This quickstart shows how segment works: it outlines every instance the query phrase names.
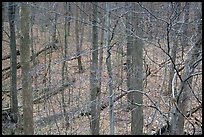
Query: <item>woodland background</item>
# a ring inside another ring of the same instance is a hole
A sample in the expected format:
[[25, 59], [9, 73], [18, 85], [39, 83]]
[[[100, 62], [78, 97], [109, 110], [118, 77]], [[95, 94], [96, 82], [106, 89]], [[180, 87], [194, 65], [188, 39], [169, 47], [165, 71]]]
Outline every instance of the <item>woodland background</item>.
[[2, 134], [67, 134], [71, 135], [80, 134], [145, 134], [149, 135], [158, 134], [202, 134], [202, 18], [202, 2], [196, 2], [2, 2]]

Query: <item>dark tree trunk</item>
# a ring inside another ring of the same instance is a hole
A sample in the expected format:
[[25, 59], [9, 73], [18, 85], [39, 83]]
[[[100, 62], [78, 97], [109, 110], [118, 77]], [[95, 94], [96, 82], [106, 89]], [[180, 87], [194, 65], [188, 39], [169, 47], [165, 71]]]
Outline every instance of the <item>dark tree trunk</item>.
[[14, 120], [17, 124], [18, 118], [18, 107], [17, 90], [17, 59], [16, 44], [15, 27], [15, 14], [16, 4], [12, 2], [9, 2], [9, 17], [10, 33], [10, 45], [11, 59], [10, 57], [11, 63], [11, 94], [11, 109], [14, 116]]

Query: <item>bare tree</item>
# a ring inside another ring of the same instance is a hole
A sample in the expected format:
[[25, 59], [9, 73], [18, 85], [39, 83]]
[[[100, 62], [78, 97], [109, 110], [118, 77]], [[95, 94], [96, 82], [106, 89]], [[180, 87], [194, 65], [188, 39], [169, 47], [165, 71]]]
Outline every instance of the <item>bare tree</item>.
[[[64, 51], [63, 55], [64, 53], [64, 58], [68, 57], [67, 56], [68, 45], [66, 44], [68, 44], [67, 40], [69, 32], [68, 34], [67, 29], [67, 17], [68, 11], [68, 7], [67, 3], [68, 5], [67, 1], [64, 6], [65, 10], [65, 18], [64, 31], [65, 29], [64, 38], [65, 42], [64, 45]], [[69, 124], [69, 118], [66, 114], [66, 106], [65, 101], [64, 90], [61, 91], [62, 99], [62, 105], [63, 111], [65, 122], [65, 126], [67, 126], [68, 128]], [[62, 86], [64, 86], [65, 82], [65, 76], [66, 76], [68, 72], [67, 71], [67, 64], [65, 60], [62, 65]]]
[[[126, 32], [127, 38], [126, 36], [127, 42], [127, 49], [126, 54], [127, 52], [126, 60], [126, 64], [127, 70], [126, 68], [127, 72], [126, 72], [127, 74], [127, 87], [129, 91], [130, 84], [131, 70], [130, 71], [131, 67], [131, 54], [133, 42], [133, 33], [132, 31], [133, 27], [131, 25], [131, 20], [129, 8], [129, 4], [127, 2], [125, 6], [127, 12], [128, 12], [126, 16]], [[130, 100], [132, 95], [130, 94], [127, 95], [128, 99], [129, 100]], [[129, 104], [128, 109], [131, 109]]]
[[[136, 37], [137, 36], [142, 37], [142, 31], [139, 25], [141, 18], [139, 14], [135, 13], [138, 7], [134, 4], [136, 3], [133, 3], [125, 5], [130, 9], [126, 19], [127, 19], [126, 26], [127, 24], [127, 72], [127, 86], [128, 90], [138, 90], [143, 91], [143, 44], [142, 40]], [[128, 102], [130, 103], [131, 117], [131, 134], [135, 135], [139, 135], [143, 134], [143, 106], [142, 108], [143, 102], [143, 94], [142, 94], [138, 92], [131, 92], [129, 93], [128, 94]]]
[[99, 134], [99, 130], [100, 110], [98, 103], [98, 98], [97, 100], [99, 93], [98, 95], [99, 90], [98, 83], [98, 76], [97, 78], [98, 72], [98, 30], [96, 25], [97, 25], [97, 6], [98, 6], [97, 2], [94, 2], [93, 5], [93, 12], [92, 10], [93, 17], [93, 21], [92, 19], [93, 26], [92, 30], [93, 34], [92, 49], [92, 56], [90, 77], [91, 95], [90, 102], [91, 100], [91, 121], [90, 125], [91, 129], [91, 134], [93, 135], [97, 135]]
[[[201, 58], [202, 37], [202, 15], [201, 17], [202, 13], [201, 12], [197, 12], [197, 18], [196, 18], [198, 23], [197, 30], [197, 35], [195, 43], [192, 46], [188, 52], [185, 58], [184, 65], [184, 73], [182, 76], [181, 82], [177, 98], [177, 100], [175, 103], [177, 110], [174, 114], [176, 118], [175, 119], [175, 123], [172, 123], [172, 129], [174, 129], [170, 132], [173, 134], [180, 135], [184, 134], [184, 123], [186, 118], [187, 112], [187, 107], [189, 103], [190, 95], [191, 92], [194, 92], [192, 88], [192, 74], [193, 74], [195, 69], [198, 65], [201, 60], [202, 56]], [[188, 119], [187, 118], [188, 122], [189, 122], [193, 125]]]
[[13, 114], [13, 119], [17, 124], [18, 118], [18, 107], [17, 90], [17, 58], [16, 47], [16, 43], [15, 26], [15, 14], [16, 4], [13, 2], [9, 2], [9, 17], [10, 33], [10, 48], [11, 54], [10, 63], [12, 67], [11, 68], [11, 90], [11, 111]]
[[[201, 7], [200, 3], [180, 2], [122, 2], [103, 3], [91, 2], [87, 3], [81, 2], [68, 2], [64, 3], [52, 2], [39, 2], [15, 3], [4, 2], [2, 9], [3, 14], [2, 23], [2, 55], [2, 74], [2, 124], [3, 134], [36, 134], [90, 134], [94, 135], [103, 134], [131, 134], [135, 135], [150, 134], [174, 134], [198, 134], [202, 126], [202, 98], [202, 77], [201, 67], [202, 63], [202, 36]], [[15, 121], [14, 106], [20, 112]], [[14, 96], [18, 97], [17, 104]], [[16, 73], [14, 65], [16, 62]]]
[[[78, 29], [82, 27], [79, 27], [79, 20], [78, 22], [79, 16], [79, 9], [80, 8], [76, 7], [76, 16], [75, 25], [75, 29], [76, 43], [76, 47], [77, 57], [78, 55], [77, 59], [78, 63], [78, 67], [79, 73], [82, 73], [83, 71], [82, 63], [81, 59], [81, 55], [79, 54], [81, 54], [82, 46], [82, 44], [81, 46], [79, 39], [80, 41], [79, 35], [80, 37], [79, 33], [80, 29]], [[79, 6], [78, 4], [77, 6]], [[82, 37], [81, 38], [82, 40]]]
[[110, 3], [106, 3], [106, 12], [107, 10], [106, 19], [106, 24], [107, 28], [106, 39], [107, 51], [106, 49], [107, 53], [107, 56], [106, 61], [108, 73], [109, 81], [108, 79], [109, 95], [109, 113], [110, 119], [109, 117], [110, 121], [110, 134], [113, 135], [114, 135], [114, 110], [114, 106], [113, 102], [114, 104], [113, 97], [114, 99], [113, 86], [113, 77], [112, 72], [111, 57], [111, 53], [110, 49], [111, 51], [110, 44], [110, 24], [111, 22], [110, 17], [110, 13], [111, 5]]
[[22, 68], [21, 66], [22, 76], [22, 83], [23, 101], [23, 123], [24, 134], [30, 134], [30, 135], [34, 134], [33, 111], [33, 106], [32, 89], [30, 77], [30, 72], [29, 74], [30, 68], [30, 46], [29, 27], [30, 22], [29, 17], [29, 5], [28, 7], [27, 3], [21, 3], [21, 34], [20, 53], [20, 57]]
[[68, 31], [67, 29], [68, 33], [68, 36], [70, 36], [70, 32], [71, 20], [71, 2], [68, 2], [68, 17], [69, 15], [68, 20]]
[[[174, 65], [176, 61], [176, 57], [177, 53], [176, 55], [177, 51], [176, 53], [178, 46], [178, 44], [179, 40], [178, 42], [179, 37], [178, 39], [179, 36], [177, 32], [177, 29], [178, 31], [180, 25], [178, 23], [175, 28], [176, 32], [169, 33], [172, 34], [174, 36], [173, 39], [173, 44], [171, 49], [171, 53], [170, 55], [172, 59], [171, 65], [170, 66], [169, 77], [168, 92], [169, 96], [172, 92], [172, 83], [174, 72]], [[171, 18], [171, 24], [173, 23], [177, 23], [179, 20], [181, 9], [181, 3], [179, 2], [177, 2], [174, 4], [175, 6], [174, 10], [176, 10], [171, 12], [175, 12], [175, 15], [173, 17], [175, 18]], [[170, 37], [168, 34], [167, 38], [168, 37], [167, 39], [169, 39], [169, 42], [167, 43], [170, 43]]]
[[189, 20], [190, 6], [191, 5], [190, 2], [186, 2], [186, 4], [185, 2], [186, 6], [184, 10], [184, 20], [182, 30], [183, 28], [183, 33], [181, 34], [183, 34], [181, 38], [182, 53], [181, 57], [182, 55], [182, 59], [184, 55], [184, 50], [186, 46], [187, 48], [189, 41], [188, 43], [189, 39], [188, 41], [189, 35]]
[[[103, 51], [102, 47], [104, 46], [104, 29], [101, 29], [101, 35], [100, 44], [100, 48], [101, 48], [99, 52], [99, 86], [101, 92], [101, 81], [103, 69]], [[105, 19], [102, 19], [102, 25], [104, 28], [105, 24]], [[105, 4], [104, 2], [102, 7], [106, 8], [105, 7]]]
[[[131, 80], [130, 89], [134, 89], [138, 90], [143, 91], [143, 42], [142, 40], [138, 38], [134, 38], [133, 40], [132, 51], [132, 55], [131, 53], [132, 58], [131, 63], [132, 69], [132, 73]], [[139, 135], [143, 134], [143, 126], [144, 122], [143, 115], [143, 106], [142, 108], [143, 100], [143, 94], [137, 92], [133, 92], [131, 100], [130, 99], [131, 103], [135, 106], [132, 108], [134, 108], [131, 113], [131, 134], [135, 135]], [[134, 23], [133, 22], [134, 28], [134, 35], [136, 35], [140, 37], [142, 37], [142, 31], [141, 27], [139, 27], [140, 22], [142, 19], [140, 14], [133, 13], [132, 16]], [[133, 11], [136, 11], [138, 7], [137, 5], [133, 4]], [[142, 104], [140, 105], [136, 106], [138, 105], [136, 104]]]

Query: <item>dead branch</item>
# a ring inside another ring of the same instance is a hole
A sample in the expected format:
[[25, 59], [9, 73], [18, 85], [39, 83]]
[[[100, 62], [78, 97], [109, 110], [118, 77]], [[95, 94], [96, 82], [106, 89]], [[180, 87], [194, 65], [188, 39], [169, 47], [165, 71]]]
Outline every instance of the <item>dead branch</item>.
[[[9, 67], [11, 66], [7, 67], [3, 69], [2, 68], [2, 72], [9, 70], [11, 67]], [[17, 68], [18, 70], [21, 66], [19, 61], [17, 64]]]
[[65, 85], [57, 88], [55, 88], [51, 90], [48, 88], [43, 89], [43, 91], [42, 92], [46, 94], [41, 95], [41, 96], [33, 100], [34, 105], [35, 104], [40, 103], [45, 100], [49, 98], [54, 95], [55, 95], [60, 92], [62, 91], [69, 86], [69, 83]]
[[[48, 44], [44, 47], [46, 48], [44, 48], [35, 54], [34, 56], [37, 57], [42, 53], [47, 50], [51, 48], [57, 49], [55, 48], [57, 47], [53, 46], [53, 42]], [[2, 76], [2, 79], [5, 80], [10, 77], [10, 71], [6, 72], [5, 71], [9, 70], [11, 67], [11, 66], [5, 68], [4, 69], [3, 67], [2, 72], [5, 72]], [[21, 65], [19, 61], [17, 64], [17, 69], [21, 68]], [[10, 58], [10, 55], [5, 56], [7, 57], [3, 57], [7, 59]], [[30, 63], [33, 59], [33, 56], [30, 57]], [[20, 56], [20, 51], [19, 54]]]
[[[160, 130], [161, 132], [161, 134], [169, 132], [170, 126], [169, 124], [169, 126], [165, 125], [158, 130], [157, 131], [154, 135], [160, 135]], [[191, 110], [191, 113], [190, 112], [189, 110], [186, 116], [187, 117], [191, 116], [189, 115], [191, 114], [191, 115], [196, 112], [200, 109], [202, 108], [202, 104], [196, 107]]]
[[[11, 58], [11, 53], [10, 55], [5, 55], [3, 58], [2, 56], [2, 61], [7, 59]], [[20, 50], [17, 50], [16, 52], [17, 56], [20, 55]]]

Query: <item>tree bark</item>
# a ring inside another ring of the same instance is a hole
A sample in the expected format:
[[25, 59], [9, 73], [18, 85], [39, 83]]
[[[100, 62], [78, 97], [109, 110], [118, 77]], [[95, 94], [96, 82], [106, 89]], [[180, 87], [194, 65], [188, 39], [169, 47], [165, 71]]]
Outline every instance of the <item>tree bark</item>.
[[[68, 35], [67, 30], [67, 17], [66, 17], [68, 13], [67, 14], [68, 10], [67, 1], [64, 6], [65, 10], [65, 18], [64, 31], [65, 29], [64, 37], [65, 41], [64, 46], [64, 52], [63, 54], [65, 59], [67, 56], [67, 48], [68, 50], [67, 45], [67, 39]], [[69, 118], [66, 114], [66, 106], [65, 101], [64, 97], [65, 98], [64, 94], [64, 90], [63, 88], [61, 92], [62, 100], [62, 106], [64, 118], [65, 123], [64, 125], [68, 127], [69, 125]], [[65, 83], [65, 74], [67, 74], [67, 64], [65, 60], [62, 65], [62, 84], [64, 87]]]
[[[132, 10], [128, 17], [127, 18], [127, 41], [128, 39], [127, 48], [127, 56], [128, 66], [127, 71], [128, 69], [127, 75], [129, 80], [128, 81], [127, 86], [128, 90], [138, 90], [143, 91], [143, 44], [142, 40], [134, 36], [137, 36], [135, 35], [142, 37], [142, 30], [138, 26], [140, 22], [138, 21], [141, 20], [141, 16], [138, 14], [132, 12], [136, 10], [136, 6], [135, 3], [131, 3], [132, 5], [130, 6]], [[143, 110], [142, 106], [143, 102], [143, 94], [142, 94], [138, 92], [130, 92], [132, 93], [128, 93], [128, 101], [130, 102], [131, 118], [131, 134], [134, 135], [142, 135], [143, 133], [143, 126], [144, 122], [143, 117]], [[137, 104], [142, 104], [140, 105], [135, 105]]]
[[[110, 125], [110, 135], [114, 135], [114, 108], [114, 104], [113, 97], [114, 99], [113, 86], [112, 70], [111, 59], [111, 53], [110, 49], [111, 51], [110, 44], [110, 31], [107, 31], [106, 34], [106, 39], [107, 51], [106, 49], [107, 53], [107, 56], [106, 61], [108, 73], [108, 77], [109, 81], [108, 79], [109, 95], [109, 116], [110, 118], [109, 117]], [[107, 10], [106, 18], [106, 22], [107, 30], [110, 30], [110, 24], [111, 22], [110, 17], [110, 13], [111, 7], [110, 3], [106, 3], [106, 12]]]
[[[126, 11], [128, 11], [127, 15], [126, 16], [126, 32], [127, 38], [126, 36], [127, 42], [127, 51], [126, 64], [127, 70], [126, 68], [127, 73], [126, 71], [127, 75], [127, 87], [129, 91], [130, 89], [129, 90], [130, 85], [131, 71], [131, 69], [130, 71], [131, 67], [131, 59], [133, 40], [133, 35], [131, 31], [132, 31], [131, 20], [130, 16], [131, 16], [128, 10], [129, 8], [128, 9], [129, 4], [127, 2], [126, 5]], [[129, 93], [127, 96], [128, 100], [130, 100], [132, 95], [131, 94], [133, 93]], [[128, 103], [129, 105], [128, 104], [128, 109], [132, 109], [130, 107], [130, 103]]]
[[[103, 69], [103, 48], [102, 48], [104, 45], [104, 29], [102, 29], [101, 32], [100, 48], [99, 55], [99, 82], [98, 80], [99, 84], [99, 95], [101, 92], [101, 87], [102, 79], [101, 81]], [[102, 27], [105, 27], [105, 19], [103, 19], [102, 22]], [[105, 10], [105, 3], [103, 3], [102, 8], [103, 6]]]
[[68, 33], [67, 31], [68, 35], [69, 36], [70, 36], [70, 32], [71, 22], [71, 2], [68, 2], [68, 17], [69, 15], [68, 22], [68, 31], [67, 29]]
[[81, 58], [81, 56], [79, 56], [81, 53], [82, 48], [81, 47], [79, 40], [79, 29], [80, 31], [79, 27], [79, 23], [78, 19], [79, 15], [79, 10], [78, 12], [79, 8], [77, 6], [76, 8], [76, 16], [75, 25], [75, 29], [76, 43], [76, 47], [77, 57], [78, 55], [77, 59], [78, 63], [78, 67], [79, 73], [82, 73], [83, 71], [82, 63]]
[[184, 127], [185, 117], [183, 117], [187, 115], [187, 108], [189, 103], [190, 95], [192, 88], [192, 79], [191, 75], [193, 74], [195, 69], [198, 64], [199, 63], [196, 63], [201, 55], [202, 39], [202, 16], [201, 12], [198, 12], [197, 15], [198, 24], [197, 35], [196, 41], [192, 48], [188, 53], [188, 54], [185, 59], [184, 66], [184, 72], [180, 86], [180, 90], [178, 94], [177, 103], [178, 109], [175, 113], [175, 123], [172, 123], [172, 126], [175, 126], [174, 130], [171, 130], [171, 134], [176, 135], [183, 135], [184, 133]]
[[[132, 57], [131, 64], [133, 69], [131, 77], [130, 89], [134, 89], [138, 90], [143, 91], [143, 42], [141, 39], [137, 38], [133, 38], [133, 40]], [[142, 135], [143, 133], [143, 126], [144, 122], [143, 113], [143, 109], [142, 105], [141, 106], [137, 106], [135, 105], [133, 110], [131, 112], [131, 134], [134, 135]], [[133, 17], [134, 27], [136, 33], [133, 35], [136, 35], [142, 37], [142, 30], [139, 26], [138, 28], [140, 22], [138, 21], [142, 20], [141, 16], [139, 14], [133, 13]], [[142, 94], [138, 92], [133, 92], [133, 94], [131, 102], [135, 104], [144, 104], [143, 103], [143, 94]], [[133, 8], [135, 11], [137, 7], [136, 6], [134, 2]]]
[[22, 83], [23, 101], [23, 124], [24, 134], [26, 135], [30, 135], [34, 134], [33, 115], [33, 105], [32, 92], [32, 88], [31, 84], [29, 71], [30, 69], [30, 47], [29, 28], [29, 21], [30, 23], [29, 16], [29, 9], [27, 4], [25, 3], [21, 3], [21, 33], [20, 50], [21, 54], [20, 57], [22, 68]]
[[183, 29], [182, 27], [183, 31], [181, 39], [182, 53], [182, 58], [183, 60], [184, 52], [185, 47], [189, 46], [188, 45], [188, 33], [189, 29], [188, 31], [189, 26], [188, 28], [189, 24], [189, 20], [190, 6], [190, 2], [186, 2], [186, 7], [184, 11], [185, 11], [184, 16], [184, 20]]
[[11, 69], [10, 73], [11, 77], [11, 108], [12, 108], [11, 111], [12, 112], [14, 116], [13, 118], [16, 123], [17, 123], [18, 119], [18, 107], [17, 90], [17, 60], [16, 47], [16, 43], [15, 26], [15, 14], [16, 4], [13, 2], [9, 2], [9, 17], [10, 33], [10, 43], [11, 63]]
[[91, 99], [90, 97], [91, 105], [91, 123], [90, 121], [91, 133], [93, 135], [99, 135], [99, 126], [100, 114], [100, 110], [98, 102], [98, 94], [99, 90], [98, 85], [98, 76], [97, 78], [98, 72], [98, 38], [97, 21], [97, 2], [94, 2], [93, 5], [93, 13], [92, 11], [93, 17], [93, 22], [92, 20], [93, 25], [92, 32], [93, 32], [92, 45], [92, 55], [91, 68], [90, 77], [91, 95]]
[[[176, 56], [177, 54], [176, 50], [177, 52], [178, 42], [178, 35], [179, 34], [175, 33], [171, 35], [175, 36], [173, 38], [173, 45], [171, 50], [171, 54], [172, 60], [170, 61], [172, 61], [170, 66], [169, 75], [168, 91], [168, 95], [171, 95], [172, 91], [172, 83], [174, 72], [174, 65], [176, 61]], [[179, 3], [175, 3], [177, 4], [176, 12], [175, 16], [177, 17], [174, 22], [178, 22], [179, 20], [179, 13], [181, 9], [181, 3], [177, 2]], [[175, 28], [175, 30], [178, 30], [179, 29], [179, 25], [178, 24]]]

